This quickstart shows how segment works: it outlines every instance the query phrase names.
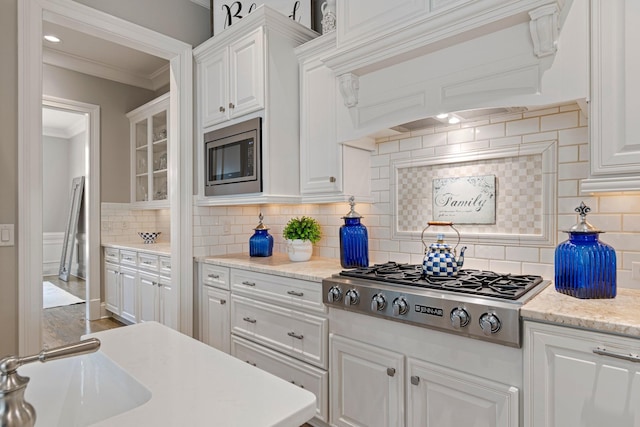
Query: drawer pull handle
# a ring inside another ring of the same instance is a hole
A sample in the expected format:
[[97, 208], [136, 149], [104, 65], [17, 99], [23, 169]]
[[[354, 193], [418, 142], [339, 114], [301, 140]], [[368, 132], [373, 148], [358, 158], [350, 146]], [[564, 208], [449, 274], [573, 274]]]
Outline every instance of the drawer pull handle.
[[396, 370], [395, 368], [387, 368], [387, 375], [391, 377], [395, 376]]
[[411, 376], [410, 380], [412, 385], [419, 385], [420, 379], [420, 377], [418, 376]]
[[301, 384], [295, 384], [297, 383], [293, 380], [289, 381], [294, 385], [298, 385], [300, 388], [304, 389], [304, 386]]
[[254, 282], [244, 281], [243, 280], [242, 284], [248, 286], [254, 287], [257, 285]]
[[127, 257], [122, 258], [126, 261], [133, 261], [133, 258]]
[[153, 263], [152, 261], [143, 261], [143, 264], [150, 265], [154, 264]]
[[246, 364], [247, 363], [253, 366], [257, 366], [256, 363], [254, 363], [248, 360], [246, 360]]
[[166, 264], [164, 268], [170, 270], [171, 269], [171, 265], [170, 264]]
[[603, 347], [598, 347], [593, 349], [593, 353], [601, 355], [620, 359], [637, 363], [640, 363], [640, 355], [630, 353], [628, 354], [621, 353], [610, 351]]
[[294, 332], [288, 332], [287, 335], [294, 338], [301, 340], [303, 339], [303, 335], [299, 335]]
[[221, 299], [220, 302], [221, 305], [225, 305], [226, 304], [226, 300], [225, 299]]
[[295, 296], [301, 297], [305, 294], [302, 292], [292, 291], [288, 291], [287, 294]]
[[208, 274], [208, 277], [212, 279], [219, 279], [220, 276], [217, 274]]
[[254, 324], [258, 321], [255, 319], [253, 319], [249, 317], [244, 317], [243, 320], [250, 323], [254, 323]]

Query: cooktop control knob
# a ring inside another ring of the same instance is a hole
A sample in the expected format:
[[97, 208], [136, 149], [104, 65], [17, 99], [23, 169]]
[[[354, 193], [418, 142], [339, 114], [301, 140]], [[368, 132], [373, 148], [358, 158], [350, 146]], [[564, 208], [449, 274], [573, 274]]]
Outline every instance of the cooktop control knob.
[[403, 297], [398, 297], [400, 298], [396, 298], [393, 302], [393, 314], [397, 316], [398, 315], [406, 315], [409, 310], [409, 307], [406, 301]]
[[342, 292], [339, 287], [335, 286], [334, 286], [330, 288], [328, 292], [327, 297], [328, 302], [336, 302], [341, 300], [342, 298]]
[[354, 289], [351, 289], [346, 292], [344, 300], [345, 305], [349, 306], [350, 305], [357, 305], [359, 302], [359, 296], [358, 292]]
[[371, 311], [383, 311], [386, 306], [386, 301], [383, 295], [384, 294], [378, 293], [373, 296], [371, 303]]
[[486, 336], [489, 336], [496, 333], [500, 330], [501, 326], [501, 322], [495, 314], [491, 313], [485, 313], [480, 317], [479, 322], [480, 326]]
[[451, 324], [455, 329], [459, 329], [468, 325], [470, 318], [468, 312], [464, 308], [458, 307], [453, 309], [450, 315]]

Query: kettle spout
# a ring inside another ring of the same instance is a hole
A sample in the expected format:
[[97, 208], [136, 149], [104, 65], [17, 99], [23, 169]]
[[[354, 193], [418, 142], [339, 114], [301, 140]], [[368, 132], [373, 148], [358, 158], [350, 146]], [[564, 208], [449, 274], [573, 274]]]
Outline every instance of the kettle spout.
[[458, 267], [458, 268], [462, 268], [464, 261], [464, 253], [467, 248], [465, 245], [460, 251], [460, 253], [457, 259], [456, 263]]

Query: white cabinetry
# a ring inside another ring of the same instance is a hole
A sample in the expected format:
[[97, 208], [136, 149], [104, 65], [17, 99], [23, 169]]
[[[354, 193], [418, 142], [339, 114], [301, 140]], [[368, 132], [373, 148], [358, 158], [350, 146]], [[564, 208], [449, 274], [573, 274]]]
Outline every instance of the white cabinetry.
[[372, 427], [405, 426], [405, 412], [407, 427], [472, 425], [499, 427], [519, 427], [519, 394], [517, 388], [411, 357], [404, 354], [332, 334], [330, 339], [331, 355], [331, 424], [337, 426], [363, 426]]
[[404, 426], [404, 358], [401, 354], [331, 334], [331, 402], [330, 406], [331, 426], [387, 427]]
[[357, 200], [365, 201], [371, 198], [370, 189], [370, 152], [376, 148], [373, 139], [366, 138], [346, 143], [338, 143], [336, 118], [338, 97], [338, 89], [334, 72], [321, 61], [323, 56], [335, 49], [335, 31], [300, 46], [296, 50], [300, 65], [300, 188], [303, 202], [332, 202], [345, 200], [353, 194]]
[[580, 427], [601, 426], [636, 427], [640, 425], [640, 358], [640, 340], [559, 326], [529, 322], [525, 322], [524, 360], [525, 364], [524, 380], [525, 388], [525, 427]]
[[317, 399], [316, 421], [328, 422], [328, 321], [322, 300], [321, 283], [301, 280], [231, 268], [230, 272], [231, 278], [231, 321], [232, 339], [231, 352], [235, 356], [313, 392]]
[[196, 91], [198, 110], [198, 140], [202, 142], [204, 133], [256, 117], [262, 117], [262, 151], [261, 155], [262, 177], [262, 192], [227, 196], [204, 197], [204, 144], [197, 144], [198, 166], [198, 205], [228, 205], [299, 201], [299, 181], [290, 177], [299, 173], [299, 100], [298, 63], [293, 48], [314, 38], [316, 33], [268, 7], [264, 6], [257, 9], [229, 28], [194, 49], [194, 56], [196, 63]]
[[201, 263], [199, 271], [200, 277], [200, 338], [204, 343], [230, 354], [230, 302], [229, 279], [229, 268]]
[[146, 208], [162, 208], [169, 207], [168, 197], [169, 135], [169, 95], [168, 93], [126, 114], [130, 121], [131, 165], [131, 202], [135, 205]]
[[223, 46], [207, 54], [199, 65], [198, 83], [202, 91], [201, 102], [202, 126], [207, 127], [264, 108], [264, 67], [263, 28], [257, 28], [249, 34], [238, 39], [227, 46]]
[[590, 138], [591, 171], [589, 179], [582, 181], [581, 188], [583, 192], [604, 192], [634, 190], [640, 190], [640, 129], [637, 125], [637, 118], [640, 113], [640, 81], [637, 77], [640, 73], [640, 53], [637, 48], [637, 42], [640, 38], [640, 28], [637, 23], [640, 18], [640, 3], [633, 0], [591, 0], [591, 71]]
[[135, 323], [147, 321], [157, 321], [176, 330], [177, 327], [177, 289], [171, 282], [171, 266], [170, 257], [124, 249], [117, 249], [110, 247], [105, 247], [104, 281], [105, 285], [105, 308], [119, 318], [128, 323]]

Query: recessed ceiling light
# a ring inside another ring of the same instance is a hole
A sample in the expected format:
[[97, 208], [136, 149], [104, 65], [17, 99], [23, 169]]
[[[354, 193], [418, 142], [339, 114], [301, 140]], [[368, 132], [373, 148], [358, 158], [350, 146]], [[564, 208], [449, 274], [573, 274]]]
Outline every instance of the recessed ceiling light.
[[49, 35], [45, 35], [44, 38], [46, 40], [53, 43], [58, 43], [62, 40], [54, 35], [48, 34]]
[[448, 122], [450, 123], [448, 124], [456, 124], [460, 122], [460, 119], [459, 118], [454, 116], [455, 117], [451, 117]]
[[442, 113], [435, 116], [439, 119], [444, 119], [448, 117], [448, 113]]

